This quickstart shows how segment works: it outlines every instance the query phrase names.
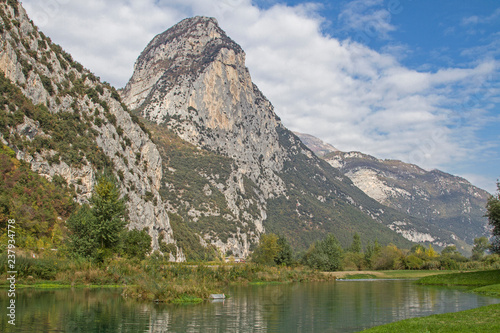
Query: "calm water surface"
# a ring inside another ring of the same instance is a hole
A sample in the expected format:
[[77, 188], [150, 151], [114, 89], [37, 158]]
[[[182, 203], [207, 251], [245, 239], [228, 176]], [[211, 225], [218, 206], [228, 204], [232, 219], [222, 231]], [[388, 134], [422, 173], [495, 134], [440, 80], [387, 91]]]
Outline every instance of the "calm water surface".
[[119, 290], [18, 290], [16, 304], [16, 327], [7, 324], [6, 310], [8, 298], [6, 290], [0, 290], [0, 304], [1, 308], [0, 331], [7, 332], [204, 332], [356, 332], [366, 328], [408, 318], [433, 314], [459, 311], [496, 303], [500, 303], [500, 299], [483, 297], [455, 289], [414, 285], [411, 281], [384, 280], [380, 281], [339, 281], [335, 282], [233, 287], [227, 290], [231, 297], [222, 302], [207, 302], [195, 305], [169, 305], [140, 303], [122, 298]]

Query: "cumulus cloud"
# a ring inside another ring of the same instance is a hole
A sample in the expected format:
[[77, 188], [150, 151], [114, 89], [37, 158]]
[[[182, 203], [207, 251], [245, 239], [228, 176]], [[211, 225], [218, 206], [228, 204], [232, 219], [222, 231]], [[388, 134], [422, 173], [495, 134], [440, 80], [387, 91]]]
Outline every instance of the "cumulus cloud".
[[[353, 40], [340, 40], [322, 33], [326, 19], [319, 15], [318, 6], [314, 4], [291, 6], [279, 4], [263, 9], [256, 6], [249, 0], [115, 0], [111, 1], [89, 0], [50, 0], [46, 1], [24, 0], [23, 4], [35, 22], [50, 37], [103, 79], [119, 87], [124, 86], [132, 73], [134, 61], [151, 39], [185, 17], [196, 15], [212, 16], [217, 18], [221, 26], [247, 52], [247, 65], [254, 81], [274, 105], [277, 113], [290, 129], [314, 135], [342, 150], [357, 150], [384, 158], [394, 158], [418, 164], [426, 168], [443, 167], [481, 153], [485, 149], [477, 140], [475, 133], [487, 117], [488, 106], [482, 97], [498, 98], [498, 92], [487, 88], [492, 75], [498, 74], [499, 66], [498, 61], [485, 59], [461, 68], [443, 68], [437, 71], [418, 71], [404, 67], [394, 55], [377, 52]], [[390, 11], [381, 9], [382, 0], [356, 0], [346, 4], [338, 18], [350, 29], [369, 29], [383, 38], [396, 28], [390, 22]], [[473, 23], [474, 19], [470, 18], [465, 24]]]

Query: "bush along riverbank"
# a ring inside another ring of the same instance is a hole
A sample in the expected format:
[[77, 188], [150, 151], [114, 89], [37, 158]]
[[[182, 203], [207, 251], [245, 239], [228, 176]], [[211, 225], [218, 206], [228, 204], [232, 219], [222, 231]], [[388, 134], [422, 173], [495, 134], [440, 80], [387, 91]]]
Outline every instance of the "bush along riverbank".
[[159, 302], [190, 303], [208, 299], [210, 294], [221, 294], [225, 292], [226, 287], [232, 284], [257, 284], [303, 282], [335, 280], [334, 277], [327, 276], [317, 271], [303, 268], [273, 267], [258, 265], [252, 263], [231, 265], [224, 264], [207, 266], [203, 265], [182, 265], [154, 261], [153, 265], [148, 265], [136, 278], [133, 284], [126, 286], [123, 296]]

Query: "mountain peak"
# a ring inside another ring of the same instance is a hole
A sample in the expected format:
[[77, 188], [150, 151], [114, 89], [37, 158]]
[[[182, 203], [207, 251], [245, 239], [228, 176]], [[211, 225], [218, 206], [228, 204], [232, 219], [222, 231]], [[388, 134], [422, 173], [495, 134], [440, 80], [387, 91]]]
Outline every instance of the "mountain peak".
[[[173, 83], [180, 78], [190, 74], [193, 78], [205, 70], [207, 66], [214, 62], [223, 50], [230, 51], [244, 62], [245, 55], [241, 47], [226, 35], [215, 18], [198, 16], [185, 19], [164, 32], [158, 35], [148, 44], [135, 63], [133, 76], [124, 89], [123, 94], [125, 102], [133, 109], [140, 107], [148, 97], [162, 77], [168, 77], [168, 82]], [[159, 87], [162, 91], [165, 87]]]
[[334, 152], [338, 152], [339, 150], [330, 144], [325, 142], [320, 139], [308, 134], [297, 132], [293, 133], [298, 136], [302, 142], [318, 156], [321, 157], [325, 156], [327, 154]]

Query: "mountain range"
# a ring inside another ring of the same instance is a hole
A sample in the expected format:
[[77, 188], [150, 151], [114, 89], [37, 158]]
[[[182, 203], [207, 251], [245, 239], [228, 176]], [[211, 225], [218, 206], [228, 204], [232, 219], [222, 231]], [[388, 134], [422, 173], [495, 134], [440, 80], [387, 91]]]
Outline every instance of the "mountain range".
[[[401, 212], [421, 218], [427, 223], [452, 232], [454, 241], [458, 248], [469, 252], [475, 238], [484, 236], [488, 237], [491, 233], [485, 217], [486, 212], [485, 204], [490, 196], [489, 193], [473, 185], [465, 179], [437, 170], [427, 171], [415, 165], [396, 160], [382, 160], [369, 155], [358, 152], [342, 152], [330, 145], [312, 136], [296, 133], [308, 147], [331, 165], [339, 170], [352, 180], [355, 185], [368, 195], [382, 204], [393, 208]], [[429, 234], [425, 236], [427, 241], [433, 243], [438, 235]], [[414, 241], [423, 241], [424, 238], [414, 238], [408, 233], [407, 238]], [[394, 226], [394, 230], [405, 233], [403, 226]]]
[[[479, 219], [488, 195], [463, 180], [455, 189], [456, 178], [437, 171], [429, 172], [407, 169], [406, 164], [378, 160], [367, 156], [340, 152], [325, 144], [321, 159], [313, 152], [316, 148], [284, 126], [271, 103], [253, 82], [246, 66], [244, 50], [226, 35], [214, 18], [196, 17], [184, 20], [153, 39], [137, 59], [131, 79], [121, 91], [102, 81], [36, 28], [17, 0], [0, 4], [2, 18], [0, 68], [4, 74], [0, 115], [1, 142], [15, 151], [16, 158], [30, 164], [32, 170], [50, 180], [60, 176], [74, 192], [75, 202], [84, 203], [88, 201], [99, 172], [110, 171], [119, 181], [121, 193], [127, 201], [129, 228], [147, 229], [152, 238], [153, 247], [176, 261], [207, 259], [221, 254], [247, 257], [264, 232], [273, 232], [285, 236], [296, 249], [305, 249], [313, 242], [333, 232], [345, 247], [357, 232], [364, 244], [375, 241], [409, 248], [413, 242], [425, 242], [442, 246], [455, 244], [464, 249], [472, 243], [471, 237], [484, 234], [486, 221]], [[386, 197], [367, 190], [367, 179], [371, 180]], [[453, 210], [449, 209], [451, 201], [465, 198], [464, 191], [470, 195]]]

